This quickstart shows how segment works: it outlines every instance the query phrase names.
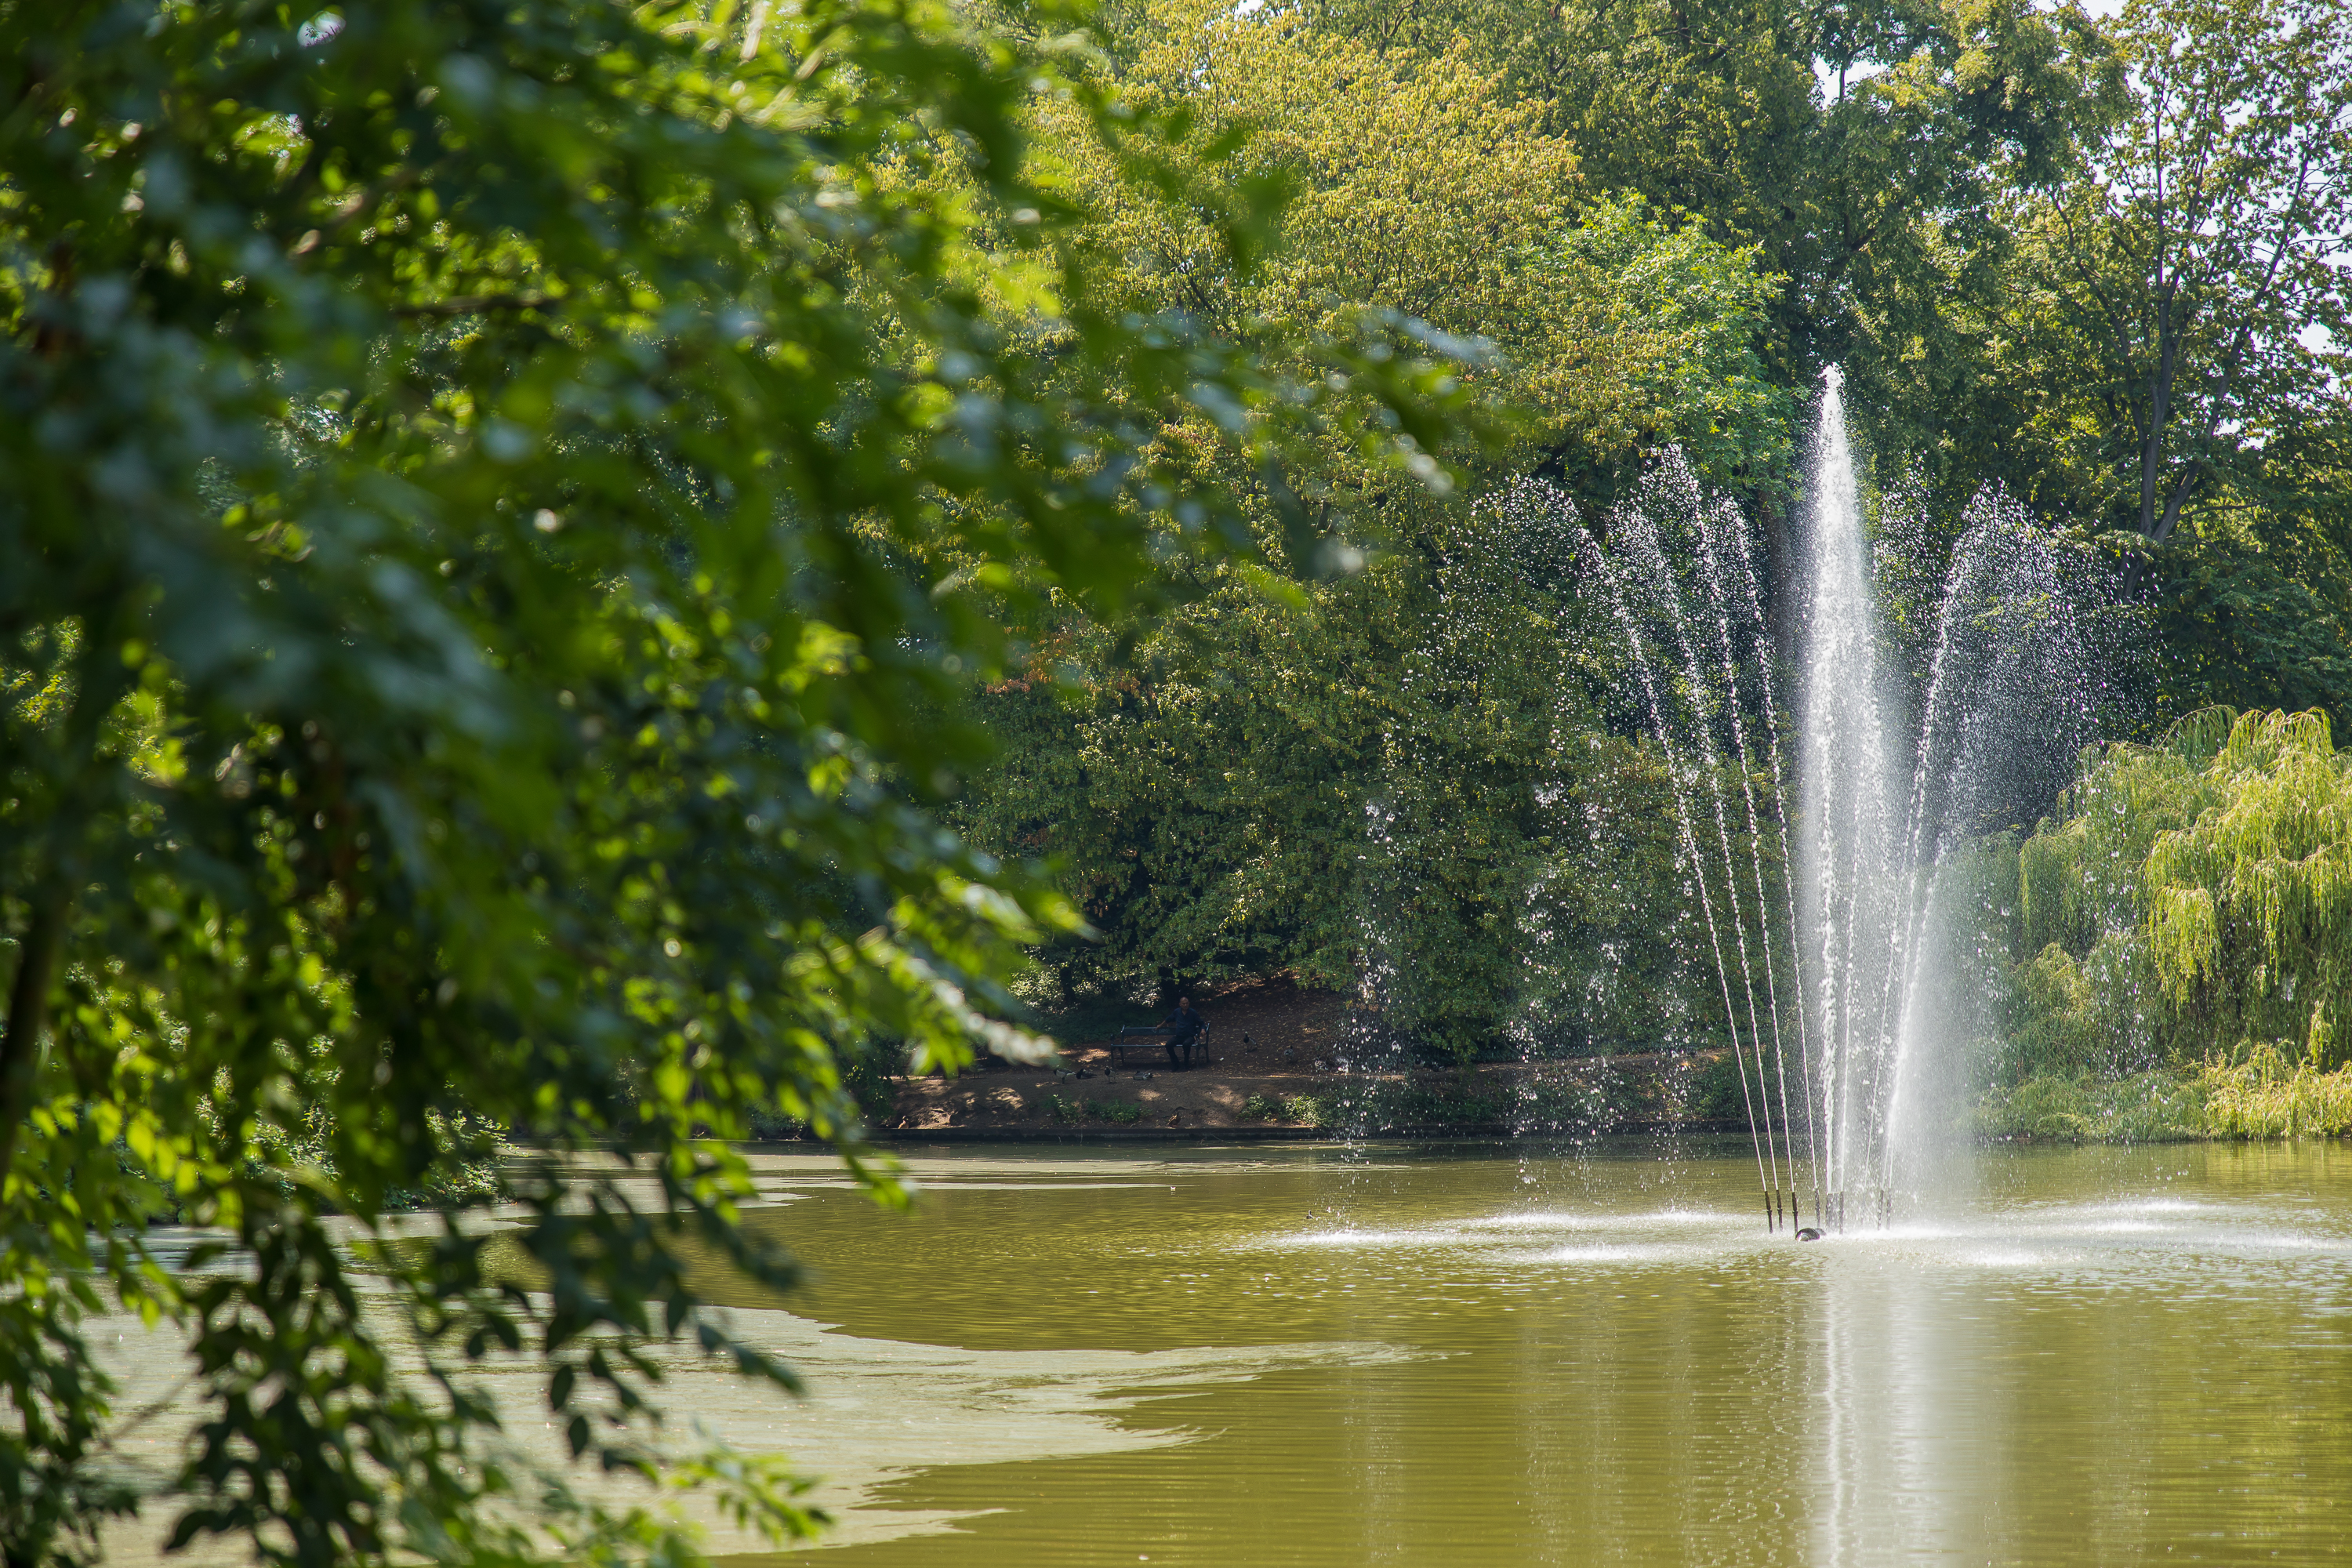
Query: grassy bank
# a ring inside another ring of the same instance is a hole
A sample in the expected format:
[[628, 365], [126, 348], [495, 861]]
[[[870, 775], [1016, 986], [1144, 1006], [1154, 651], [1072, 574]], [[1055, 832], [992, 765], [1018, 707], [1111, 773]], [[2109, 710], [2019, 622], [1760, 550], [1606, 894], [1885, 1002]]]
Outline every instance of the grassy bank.
[[2182, 1071], [2155, 1070], [2122, 1078], [2044, 1074], [1988, 1091], [1969, 1112], [1970, 1131], [1986, 1140], [2021, 1138], [2124, 1142], [2352, 1135], [2352, 1066], [2325, 1072], [2307, 1062], [2294, 1063], [2272, 1047], [2261, 1047], [2239, 1063], [2216, 1062]]

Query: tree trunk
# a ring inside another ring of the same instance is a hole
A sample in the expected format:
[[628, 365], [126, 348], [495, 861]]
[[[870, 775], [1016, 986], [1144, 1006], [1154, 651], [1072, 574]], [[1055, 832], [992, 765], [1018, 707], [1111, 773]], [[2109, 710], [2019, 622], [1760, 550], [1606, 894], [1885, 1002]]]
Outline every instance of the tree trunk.
[[57, 957], [70, 907], [65, 879], [52, 873], [36, 900], [32, 921], [20, 946], [20, 959], [11, 986], [6, 1018], [0, 1031], [0, 1186], [4, 1186], [19, 1130], [30, 1112]]

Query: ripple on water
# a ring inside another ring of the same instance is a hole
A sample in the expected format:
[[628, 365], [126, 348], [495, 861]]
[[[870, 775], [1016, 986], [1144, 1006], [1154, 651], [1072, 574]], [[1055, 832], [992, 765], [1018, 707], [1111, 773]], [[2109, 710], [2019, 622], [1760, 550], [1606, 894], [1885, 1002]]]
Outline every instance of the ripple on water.
[[1269, 1237], [1253, 1244], [1254, 1249], [1286, 1250], [1301, 1247], [1320, 1247], [1340, 1249], [1445, 1246], [1454, 1240], [1442, 1232], [1427, 1231], [1353, 1229], [1345, 1227]]
[[1751, 1222], [1746, 1214], [1673, 1207], [1632, 1213], [1588, 1211], [1529, 1211], [1472, 1218], [1458, 1223], [1461, 1228], [1473, 1231], [1559, 1230], [1627, 1230], [1699, 1226], [1748, 1226]]
[[[1902, 1257], [1912, 1267], [2078, 1274], [2085, 1279], [2154, 1268], [2171, 1279], [2264, 1259], [2331, 1258], [2352, 1252], [2352, 1236], [2332, 1226], [2280, 1225], [2278, 1213], [2244, 1211], [2228, 1205], [2158, 1197], [2020, 1210], [1998, 1207], [1925, 1216], [1880, 1229], [1863, 1227], [1827, 1238], [1831, 1245], [1808, 1256], [1832, 1258], [1841, 1244], [1862, 1246], [1862, 1256]], [[1718, 1212], [1678, 1210], [1604, 1215], [1507, 1215], [1462, 1221], [1460, 1230], [1502, 1234], [1555, 1229], [1570, 1233], [1563, 1247], [1538, 1255], [1546, 1260], [1645, 1263], [1776, 1247], [1783, 1238], [1759, 1237], [1748, 1215]], [[1650, 1245], [1612, 1247], [1576, 1239], [1575, 1232], [1642, 1232]]]
[[1988, 1250], [1969, 1251], [1958, 1255], [1958, 1260], [1970, 1267], [2000, 1269], [2042, 1268], [2051, 1266], [2059, 1261], [2042, 1254], [2019, 1250]]
[[1557, 1264], [1638, 1265], [1690, 1262], [1704, 1255], [1704, 1249], [1662, 1243], [1569, 1245], [1533, 1254], [1535, 1261]]
[[2224, 1205], [2177, 1197], [2151, 1195], [2095, 1204], [2058, 1205], [2063, 1210], [2092, 1215], [2160, 1214], [2210, 1214], [2224, 1209]]

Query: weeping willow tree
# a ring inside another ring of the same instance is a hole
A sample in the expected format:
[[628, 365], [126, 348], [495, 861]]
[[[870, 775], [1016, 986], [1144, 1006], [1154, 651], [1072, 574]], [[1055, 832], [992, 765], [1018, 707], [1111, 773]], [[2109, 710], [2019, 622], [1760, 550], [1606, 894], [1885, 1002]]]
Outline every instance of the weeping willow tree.
[[2141, 919], [2140, 883], [2158, 834], [2184, 826], [2211, 802], [2201, 773], [2227, 734], [2232, 717], [2224, 710], [2205, 710], [2186, 718], [2153, 747], [2115, 743], [2087, 755], [2077, 784], [2059, 798], [2054, 814], [2018, 849], [2018, 927], [2005, 1076], [2021, 1077], [2034, 1071], [2121, 1072], [2197, 1053], [2177, 1037], [2152, 969]]
[[2016, 1070], [2079, 1070], [2200, 1062], [2218, 1069], [2299, 1068], [2314, 1073], [2342, 1066], [2347, 1055], [2338, 1025], [2352, 982], [2352, 752], [2337, 752], [2324, 711], [2234, 713], [2211, 708], [2186, 717], [2156, 746], [2110, 746], [2088, 758], [2081, 780], [2020, 853], [2021, 961], [2016, 968], [2009, 1049]]
[[2335, 750], [2326, 712], [2249, 714], [2238, 719], [2199, 781], [2218, 798], [2185, 826], [2160, 833], [2147, 864], [2144, 895], [2149, 951], [2167, 1000], [2217, 1046], [2238, 1040], [2300, 1043], [2314, 1067], [2335, 1066], [2334, 1023], [2352, 978], [2352, 753]]

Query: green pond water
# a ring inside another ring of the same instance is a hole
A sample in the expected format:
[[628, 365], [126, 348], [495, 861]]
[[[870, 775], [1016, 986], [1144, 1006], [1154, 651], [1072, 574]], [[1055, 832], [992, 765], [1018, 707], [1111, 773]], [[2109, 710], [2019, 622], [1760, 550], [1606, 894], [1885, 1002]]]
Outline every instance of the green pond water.
[[1654, 1145], [1580, 1152], [1502, 1146], [908, 1151], [923, 1192], [912, 1214], [889, 1214], [806, 1166], [794, 1198], [758, 1215], [819, 1271], [816, 1285], [773, 1305], [830, 1326], [810, 1370], [812, 1402], [773, 1431], [852, 1489], [842, 1545], [751, 1563], [978, 1565], [2122, 1563], [2352, 1561], [2352, 1151], [2312, 1145], [1990, 1150], [1896, 1213], [1895, 1225], [1806, 1246], [1765, 1235], [1744, 1145], [1731, 1157], [1664, 1158]]

